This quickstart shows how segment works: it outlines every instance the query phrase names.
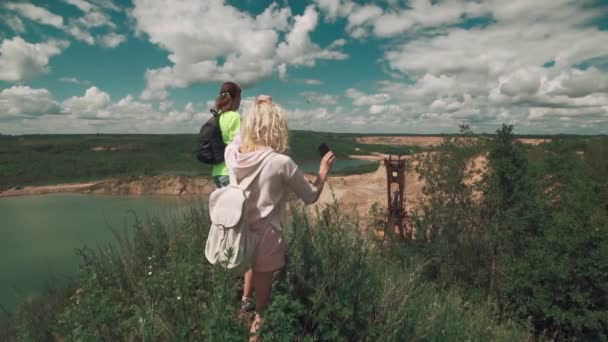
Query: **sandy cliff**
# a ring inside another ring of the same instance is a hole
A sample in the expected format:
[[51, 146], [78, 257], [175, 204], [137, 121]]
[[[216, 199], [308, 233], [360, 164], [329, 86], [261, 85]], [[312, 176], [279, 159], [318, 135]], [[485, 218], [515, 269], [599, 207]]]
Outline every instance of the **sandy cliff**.
[[30, 195], [34, 195], [69, 192], [75, 193], [98, 194], [121, 195], [201, 195], [210, 194], [214, 188], [213, 181], [207, 177], [175, 176], [140, 176], [138, 177], [128, 177], [102, 180], [94, 182], [69, 184], [62, 184], [43, 186], [32, 186], [10, 189], [0, 193], [0, 197]]

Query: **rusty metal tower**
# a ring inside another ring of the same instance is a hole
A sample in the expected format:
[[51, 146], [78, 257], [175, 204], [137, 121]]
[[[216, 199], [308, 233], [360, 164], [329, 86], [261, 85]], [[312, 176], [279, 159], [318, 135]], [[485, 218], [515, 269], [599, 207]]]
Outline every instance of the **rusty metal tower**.
[[387, 222], [384, 231], [385, 238], [390, 231], [395, 232], [403, 239], [411, 238], [410, 230], [408, 229], [406, 221], [407, 217], [404, 200], [406, 191], [405, 174], [407, 168], [405, 159], [401, 156], [390, 156], [384, 159], [387, 177]]

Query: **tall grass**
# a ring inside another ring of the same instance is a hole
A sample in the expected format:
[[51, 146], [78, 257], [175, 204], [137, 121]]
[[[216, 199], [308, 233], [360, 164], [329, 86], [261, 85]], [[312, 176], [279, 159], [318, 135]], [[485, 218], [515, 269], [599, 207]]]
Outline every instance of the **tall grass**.
[[[446, 291], [422, 280], [415, 271], [415, 262], [399, 259], [397, 251], [408, 246], [393, 246], [392, 251], [379, 243], [361, 227], [357, 218], [342, 216], [337, 204], [313, 213], [298, 205], [292, 205], [292, 221], [285, 229], [288, 251], [288, 261], [285, 276], [275, 279], [273, 300], [266, 314], [261, 336], [262, 340], [371, 340], [388, 341], [421, 340], [429, 341], [456, 340], [486, 341], [491, 340], [525, 341], [527, 333], [523, 327], [495, 320], [492, 306], [486, 303], [466, 302], [456, 290]], [[73, 287], [65, 294], [55, 293], [56, 300], [65, 301], [39, 318], [25, 303], [15, 317], [11, 339], [27, 340], [102, 341], [187, 341], [191, 340], [228, 341], [244, 341], [248, 335], [248, 322], [237, 316], [240, 278], [206, 262], [203, 251], [209, 224], [207, 209], [202, 205], [193, 208], [181, 218], [164, 225], [155, 219], [137, 220], [131, 233], [119, 235], [114, 247], [78, 250], [83, 263]]]

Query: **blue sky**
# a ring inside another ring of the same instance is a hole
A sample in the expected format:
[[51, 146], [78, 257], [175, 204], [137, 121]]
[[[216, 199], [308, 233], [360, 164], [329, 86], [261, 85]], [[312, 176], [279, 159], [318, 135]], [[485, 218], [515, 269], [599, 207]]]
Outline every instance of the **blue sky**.
[[245, 115], [253, 97], [267, 93], [286, 109], [290, 128], [342, 132], [397, 133], [436, 133], [457, 131], [459, 123], [469, 123], [476, 132], [493, 132], [502, 122], [514, 124], [518, 133], [608, 133], [608, 1], [524, 0], [503, 1], [427, 0], [385, 0], [371, 1], [335, 0], [295, 1], [145, 0], [59, 0], [51, 1], [4, 1], [0, 6], [0, 134], [45, 133], [194, 133], [209, 116], [208, 111], [222, 82], [230, 80], [241, 84], [244, 90], [241, 112]]

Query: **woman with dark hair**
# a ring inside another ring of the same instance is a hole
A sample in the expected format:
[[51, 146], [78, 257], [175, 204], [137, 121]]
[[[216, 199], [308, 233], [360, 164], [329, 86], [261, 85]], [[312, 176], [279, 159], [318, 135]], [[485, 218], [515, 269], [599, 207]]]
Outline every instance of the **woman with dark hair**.
[[[240, 114], [236, 111], [239, 109], [241, 100], [241, 88], [236, 84], [232, 82], [225, 82], [220, 89], [220, 93], [215, 102], [215, 110], [220, 114], [219, 121], [219, 125], [222, 135], [222, 139], [225, 144], [229, 144], [240, 130], [240, 125], [241, 121]], [[229, 174], [225, 162], [221, 162], [213, 165], [212, 172], [213, 179], [217, 188], [229, 185]]]
[[[223, 142], [227, 144], [231, 143], [240, 130], [241, 119], [240, 114], [236, 111], [239, 109], [241, 100], [241, 90], [239, 86], [232, 82], [225, 82], [220, 89], [220, 94], [217, 98], [215, 104], [215, 110], [220, 114], [219, 123]], [[248, 271], [244, 277], [244, 288], [241, 306], [241, 310], [245, 312], [253, 310], [256, 307], [252, 297], [253, 290], [252, 285], [252, 272]], [[213, 165], [212, 174], [213, 179], [217, 188], [221, 188], [230, 184], [228, 169], [225, 162], [221, 162]]]

